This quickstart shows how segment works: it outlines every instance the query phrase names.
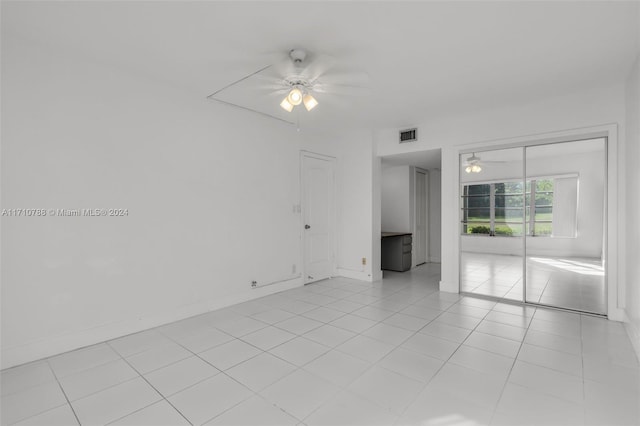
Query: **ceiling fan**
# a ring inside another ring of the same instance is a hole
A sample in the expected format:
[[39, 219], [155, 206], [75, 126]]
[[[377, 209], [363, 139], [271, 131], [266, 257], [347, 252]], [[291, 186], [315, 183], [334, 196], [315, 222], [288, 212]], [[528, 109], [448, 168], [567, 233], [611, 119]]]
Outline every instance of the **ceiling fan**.
[[292, 112], [295, 107], [302, 104], [306, 110], [310, 111], [317, 106], [322, 99], [326, 100], [331, 97], [360, 94], [367, 92], [368, 74], [353, 70], [339, 70], [335, 58], [328, 55], [310, 52], [304, 49], [298, 48], [288, 51], [286, 57], [281, 54], [274, 64], [257, 76], [260, 80], [260, 89], [268, 90], [275, 95], [285, 95], [284, 99], [281, 99], [280, 107], [287, 112]]
[[292, 112], [296, 106], [303, 105], [307, 111], [311, 111], [321, 103], [327, 101], [332, 102], [337, 98], [347, 95], [361, 95], [368, 92], [368, 76], [365, 72], [341, 69], [336, 65], [337, 61], [332, 56], [310, 52], [304, 49], [291, 49], [285, 54], [281, 53], [270, 59], [272, 63], [210, 94], [207, 98], [294, 124], [272, 113], [270, 107], [256, 108], [237, 104], [227, 98], [217, 96], [225, 90], [242, 83], [242, 90], [253, 91], [252, 97], [258, 97], [266, 95], [271, 97], [270, 105], [279, 105], [286, 112]]
[[493, 163], [505, 163], [505, 161], [501, 161], [481, 160], [481, 158], [472, 153], [472, 156], [469, 157], [464, 161], [463, 166], [465, 166], [465, 173], [478, 173], [482, 171], [482, 164]]

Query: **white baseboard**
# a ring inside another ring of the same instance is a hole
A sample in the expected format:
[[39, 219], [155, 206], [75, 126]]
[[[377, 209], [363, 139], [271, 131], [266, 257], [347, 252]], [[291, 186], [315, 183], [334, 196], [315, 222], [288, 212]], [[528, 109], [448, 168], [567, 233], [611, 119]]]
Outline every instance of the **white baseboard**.
[[624, 323], [628, 321], [626, 317], [626, 312], [621, 308], [613, 307], [609, 306], [608, 308], [607, 317], [610, 320], [614, 321], [623, 322]]
[[131, 319], [106, 324], [76, 332], [53, 336], [37, 340], [18, 346], [2, 348], [1, 368], [5, 369], [106, 341], [170, 323], [198, 315], [286, 290], [302, 286], [302, 279], [297, 279], [262, 287], [250, 289], [243, 292], [180, 307], [170, 312], [154, 313]]
[[441, 263], [441, 258], [439, 257], [430, 257], [429, 262], [432, 263]]
[[344, 268], [339, 267], [337, 270], [337, 275], [347, 278], [355, 279], [357, 280], [369, 282], [373, 282], [374, 278], [366, 271], [360, 271]]

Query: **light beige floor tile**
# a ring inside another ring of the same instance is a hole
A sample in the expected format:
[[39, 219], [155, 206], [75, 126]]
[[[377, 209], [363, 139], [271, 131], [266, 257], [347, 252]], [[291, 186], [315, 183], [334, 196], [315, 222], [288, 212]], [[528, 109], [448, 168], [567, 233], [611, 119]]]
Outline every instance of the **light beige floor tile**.
[[253, 391], [257, 392], [274, 383], [296, 370], [296, 366], [292, 364], [265, 352], [240, 364], [227, 370], [226, 374], [244, 385]]
[[458, 347], [460, 344], [453, 342], [429, 335], [418, 333], [413, 336], [403, 343], [402, 347], [416, 352], [443, 360], [448, 360]]
[[463, 345], [485, 350], [491, 352], [508, 357], [515, 358], [520, 348], [521, 344], [515, 341], [479, 332], [473, 332], [468, 336]]
[[388, 324], [381, 322], [362, 333], [362, 335], [376, 339], [394, 346], [398, 345], [405, 341], [414, 334], [414, 332]]
[[153, 404], [131, 414], [119, 419], [108, 425], [112, 426], [187, 426], [191, 424], [173, 407], [164, 400]]
[[274, 325], [279, 328], [287, 331], [294, 334], [301, 335], [321, 326], [325, 323], [308, 318], [304, 316], [296, 316], [277, 323]]
[[55, 381], [56, 379], [51, 369], [46, 361], [38, 361], [32, 363], [8, 369], [2, 371], [0, 377], [0, 385], [2, 396], [9, 394], [18, 392], [37, 385]]
[[184, 336], [176, 336], [175, 341], [188, 350], [194, 353], [199, 353], [230, 341], [235, 338], [215, 328], [209, 328], [201, 332]]
[[469, 346], [461, 345], [447, 362], [470, 368], [475, 370], [492, 376], [501, 379], [506, 379], [510, 372], [514, 362], [513, 358], [508, 357]]
[[420, 330], [419, 333], [426, 334], [454, 342], [461, 343], [467, 338], [472, 331], [468, 329], [458, 327], [442, 322], [433, 321]]
[[358, 316], [350, 314], [334, 320], [329, 324], [355, 333], [361, 333], [368, 329], [377, 324], [377, 321], [375, 321]]
[[168, 398], [169, 402], [184, 416], [194, 425], [200, 425], [212, 419], [232, 407], [248, 398], [253, 394], [252, 391], [224, 374], [219, 374], [215, 376], [186, 389]]
[[102, 391], [72, 402], [74, 410], [82, 425], [102, 425], [118, 419], [134, 412], [162, 399], [161, 395], [155, 390], [143, 379], [139, 377], [112, 387], [106, 389]]
[[192, 356], [193, 354], [178, 344], [173, 343], [165, 346], [150, 349], [146, 351], [127, 358], [127, 362], [140, 373], [144, 374], [186, 358]]
[[205, 424], [207, 425], [214, 426], [248, 426], [252, 425], [271, 426], [294, 426], [299, 424], [299, 420], [288, 414], [276, 406], [266, 401], [262, 398], [258, 396], [253, 396], [232, 408]]
[[304, 369], [321, 378], [338, 386], [345, 387], [371, 367], [371, 364], [368, 362], [345, 353], [336, 350], [332, 350], [304, 366]]
[[392, 371], [376, 366], [374, 366], [352, 383], [347, 389], [352, 392], [385, 408], [389, 410], [396, 415], [400, 415], [414, 399], [424, 386], [422, 382], [408, 378]]
[[579, 404], [583, 404], [584, 398], [583, 379], [579, 377], [521, 361], [516, 361], [508, 381], [525, 387]]
[[375, 362], [379, 360], [391, 351], [395, 346], [361, 335], [359, 335], [336, 347], [336, 350], [352, 355], [369, 362]]
[[63, 405], [40, 414], [26, 419], [15, 424], [17, 426], [75, 426], [79, 424], [71, 408], [67, 403]]
[[60, 378], [60, 383], [69, 401], [73, 401], [99, 391], [137, 377], [138, 373], [125, 362], [122, 358], [114, 361]]
[[444, 364], [443, 360], [427, 356], [414, 351], [404, 349], [400, 347], [389, 353], [386, 357], [379, 361], [377, 365], [400, 374], [408, 378], [424, 382], [428, 382]]
[[270, 350], [270, 353], [297, 366], [302, 366], [332, 349], [330, 348], [303, 337], [298, 337], [280, 345]]
[[148, 330], [109, 341], [108, 344], [123, 357], [128, 357], [156, 347], [172, 344], [173, 341], [156, 330]]
[[303, 337], [324, 345], [330, 347], [335, 347], [356, 336], [356, 333], [337, 327], [328, 324], [304, 334]]
[[303, 370], [297, 370], [263, 391], [261, 394], [264, 398], [298, 419], [304, 419], [340, 390], [337, 387], [324, 380], [317, 377]]
[[343, 391], [328, 401], [304, 420], [304, 423], [309, 426], [343, 425], [381, 426], [392, 425], [397, 417], [388, 410], [375, 403], [348, 391]]
[[537, 346], [531, 345], [524, 343], [518, 355], [518, 360], [520, 360], [577, 376], [582, 376], [582, 359], [574, 355]]
[[112, 348], [105, 343], [104, 343], [62, 354], [47, 360], [58, 378], [110, 362], [121, 358]]
[[273, 326], [269, 326], [267, 327], [246, 335], [241, 338], [244, 341], [263, 350], [269, 350], [296, 337], [296, 335], [292, 333]]
[[584, 408], [582, 404], [577, 404], [511, 383], [507, 383], [491, 425], [582, 425], [584, 421]]
[[145, 378], [150, 382], [153, 387], [166, 397], [171, 395], [214, 375], [218, 374], [220, 371], [196, 356], [195, 355], [146, 374]]
[[56, 407], [66, 404], [67, 402], [61, 389], [57, 382], [48, 382], [40, 385], [33, 386], [18, 392], [2, 396], [0, 404], [1, 410], [1, 424], [8, 425], [48, 411]]
[[229, 342], [206, 351], [199, 354], [199, 356], [220, 370], [225, 370], [233, 366], [243, 362], [261, 353], [261, 350], [243, 341], [237, 339]]

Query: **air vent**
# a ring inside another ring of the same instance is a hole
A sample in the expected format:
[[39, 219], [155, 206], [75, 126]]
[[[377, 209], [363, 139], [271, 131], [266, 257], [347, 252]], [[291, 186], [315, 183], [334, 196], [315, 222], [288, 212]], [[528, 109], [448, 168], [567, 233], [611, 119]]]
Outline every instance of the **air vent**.
[[399, 142], [402, 143], [417, 141], [417, 128], [412, 128], [414, 129], [409, 129], [400, 131], [400, 138]]

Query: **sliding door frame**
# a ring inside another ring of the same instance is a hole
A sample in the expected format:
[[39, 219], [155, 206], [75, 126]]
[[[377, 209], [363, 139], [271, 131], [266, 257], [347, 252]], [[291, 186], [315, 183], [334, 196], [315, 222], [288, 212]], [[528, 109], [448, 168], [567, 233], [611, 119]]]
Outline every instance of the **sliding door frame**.
[[[526, 147], [601, 138], [605, 138], [605, 174], [603, 255], [605, 266], [605, 277], [606, 317], [612, 320], [624, 321], [624, 307], [621, 302], [624, 298], [624, 287], [618, 284], [625, 281], [618, 279], [624, 272], [624, 267], [618, 260], [618, 248], [624, 244], [624, 235], [618, 235], [618, 223], [621, 222], [624, 209], [618, 205], [618, 132], [616, 124], [605, 125], [506, 139], [473, 143], [457, 146], [451, 154], [450, 161], [455, 155], [455, 199], [459, 210], [460, 190], [460, 159], [462, 155], [502, 149], [523, 147], [523, 175], [526, 179]], [[461, 237], [459, 220], [456, 220], [455, 230], [457, 237], [454, 241], [454, 247], [457, 252], [455, 267], [458, 293], [509, 303], [546, 307], [598, 316], [602, 315], [526, 301], [526, 269], [523, 264], [523, 302], [490, 296], [477, 295], [460, 291], [461, 279]], [[526, 229], [523, 233], [523, 246], [524, 251], [523, 262], [526, 262]], [[617, 211], [617, 215], [610, 214]], [[523, 218], [523, 223], [527, 221]]]

